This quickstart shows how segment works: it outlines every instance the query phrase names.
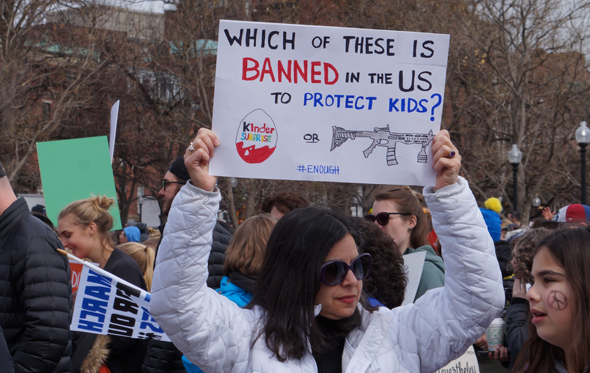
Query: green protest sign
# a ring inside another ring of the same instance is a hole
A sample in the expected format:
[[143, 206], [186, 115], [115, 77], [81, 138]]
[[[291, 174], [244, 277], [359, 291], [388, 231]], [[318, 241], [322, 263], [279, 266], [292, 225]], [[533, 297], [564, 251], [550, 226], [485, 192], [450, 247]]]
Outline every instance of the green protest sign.
[[[97, 195], [105, 195], [117, 201], [117, 197], [109, 152], [108, 140], [106, 136], [95, 137], [37, 143], [37, 148], [39, 163], [46, 206], [47, 216], [57, 226], [57, 218], [61, 210], [71, 202]], [[114, 219], [113, 229], [121, 229], [120, 213], [117, 202], [108, 210]]]

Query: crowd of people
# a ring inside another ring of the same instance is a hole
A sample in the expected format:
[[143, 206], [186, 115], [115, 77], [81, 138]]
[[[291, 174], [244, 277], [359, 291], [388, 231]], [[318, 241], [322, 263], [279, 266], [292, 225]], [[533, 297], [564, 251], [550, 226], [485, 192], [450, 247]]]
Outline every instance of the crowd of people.
[[[60, 212], [56, 228], [37, 205], [31, 213], [23, 199], [17, 199], [0, 164], [0, 372], [323, 372], [433, 372], [464, 353], [470, 345], [487, 352], [486, 329], [497, 316], [506, 319], [506, 339], [488, 358], [502, 361], [508, 371], [521, 373], [550, 372], [588, 373], [590, 365], [590, 293], [590, 233], [582, 205], [570, 205], [555, 214], [543, 211], [548, 224], [531, 227], [522, 226], [517, 212], [510, 212], [503, 221], [500, 201], [491, 197], [479, 208], [466, 180], [460, 176], [461, 156], [445, 130], [437, 134], [431, 144], [437, 183], [418, 193], [406, 186], [383, 186], [376, 189], [372, 209], [365, 218], [348, 217], [327, 209], [314, 207], [297, 192], [281, 192], [264, 200], [261, 213], [245, 220], [237, 229], [217, 218], [222, 196], [208, 167], [219, 140], [213, 131], [201, 129], [183, 156], [172, 161], [162, 183], [163, 214], [169, 218], [157, 231], [130, 220], [122, 230], [112, 233], [114, 219], [108, 211], [115, 201], [101, 195], [71, 203]], [[150, 312], [172, 342], [69, 331], [74, 300], [67, 257], [57, 251], [63, 249], [152, 294]], [[425, 253], [417, 289], [404, 304], [409, 275], [404, 264], [404, 254]]]

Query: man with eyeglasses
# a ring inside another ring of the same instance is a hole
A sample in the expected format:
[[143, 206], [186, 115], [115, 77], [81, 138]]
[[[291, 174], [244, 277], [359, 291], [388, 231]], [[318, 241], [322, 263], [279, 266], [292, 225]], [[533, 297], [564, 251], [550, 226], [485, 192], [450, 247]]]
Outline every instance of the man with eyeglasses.
[[[185, 371], [184, 365], [181, 359], [183, 354], [170, 342], [164, 342], [152, 340], [150, 341], [142, 369], [143, 372], [152, 373], [168, 371], [173, 372], [180, 372]], [[209, 275], [207, 281], [208, 287], [215, 289], [219, 288], [223, 275], [223, 268], [225, 260], [225, 252], [233, 234], [220, 223], [218, 221], [213, 232], [213, 241], [208, 263], [208, 267]], [[158, 194], [163, 197], [164, 203], [162, 210], [162, 215], [167, 216], [174, 199], [182, 187], [191, 178], [185, 165], [183, 157], [178, 157], [172, 163], [165, 175], [162, 183], [162, 187]], [[159, 246], [165, 233], [165, 222], [159, 228], [161, 235]], [[156, 257], [159, 252], [156, 248]]]

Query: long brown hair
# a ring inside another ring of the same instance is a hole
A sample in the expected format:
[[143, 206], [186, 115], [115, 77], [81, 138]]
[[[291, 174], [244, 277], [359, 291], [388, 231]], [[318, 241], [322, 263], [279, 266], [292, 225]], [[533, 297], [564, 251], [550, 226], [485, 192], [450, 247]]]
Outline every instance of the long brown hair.
[[[375, 201], [383, 201], [388, 200], [393, 202], [400, 212], [408, 213], [416, 217], [416, 225], [412, 230], [410, 237], [410, 247], [415, 249], [421, 246], [429, 245], [428, 236], [430, 229], [429, 221], [424, 213], [422, 206], [423, 198], [420, 194], [413, 191], [407, 186], [398, 187], [386, 186], [381, 186], [374, 193]], [[411, 216], [402, 216], [400, 217], [405, 220], [411, 219]]]
[[226, 251], [226, 256], [224, 266], [224, 275], [228, 276], [233, 272], [240, 272], [246, 275], [258, 275], [265, 254], [267, 242], [277, 221], [268, 214], [265, 213], [253, 216], [245, 220], [234, 233]]
[[[590, 230], [587, 226], [582, 228], [565, 228], [554, 232], [541, 241], [533, 253], [532, 258], [543, 248], [547, 248], [555, 260], [564, 270], [566, 281], [573, 294], [572, 311], [572, 324], [576, 326], [571, 336], [573, 342], [573, 351], [567, 353], [572, 359], [566, 363], [571, 373], [582, 373], [590, 364], [590, 303], [587, 299], [590, 299]], [[516, 362], [514, 371], [520, 373], [549, 373], [554, 371], [556, 361], [565, 361], [565, 355], [562, 349], [545, 341], [538, 336], [536, 329], [529, 318], [529, 325], [530, 337], [521, 350]]]
[[146, 285], [148, 292], [151, 291], [151, 287], [154, 269], [155, 251], [150, 247], [146, 245], [135, 242], [128, 242], [117, 245], [117, 248], [121, 250], [133, 258], [138, 264], [143, 275]]
[[103, 257], [109, 257], [113, 250], [115, 245], [113, 238], [109, 233], [113, 226], [113, 218], [108, 211], [115, 201], [113, 198], [109, 198], [105, 196], [96, 196], [76, 201], [71, 203], [62, 210], [59, 215], [58, 220], [71, 215], [74, 219], [75, 223], [83, 227], [87, 227], [93, 222], [96, 226], [101, 238], [103, 249]]

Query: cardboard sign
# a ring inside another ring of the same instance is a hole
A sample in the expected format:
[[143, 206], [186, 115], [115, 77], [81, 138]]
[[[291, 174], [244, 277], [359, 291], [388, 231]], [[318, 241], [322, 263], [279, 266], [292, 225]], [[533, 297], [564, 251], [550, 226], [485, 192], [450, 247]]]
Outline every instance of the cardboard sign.
[[401, 306], [413, 303], [418, 289], [425, 261], [426, 252], [421, 251], [404, 255], [403, 254], [404, 265], [406, 272], [407, 279], [407, 283], [404, 298], [404, 300]]
[[478, 361], [473, 346], [470, 346], [465, 353], [460, 357], [454, 360], [448, 364], [444, 367], [436, 371], [436, 373], [480, 373]]
[[109, 152], [109, 148], [106, 136], [95, 137], [37, 143], [38, 157], [46, 205], [47, 216], [57, 227], [59, 214], [68, 204], [77, 200], [89, 198], [93, 196], [102, 195], [116, 199], [114, 203], [109, 210], [114, 219], [113, 229], [121, 229], [120, 214], [117, 201], [117, 197]]
[[170, 341], [170, 340], [149, 313], [149, 304], [151, 296], [148, 292], [97, 267], [68, 255], [71, 260], [81, 265], [73, 315], [70, 330], [96, 334], [105, 334], [140, 339], [155, 339], [163, 341]]
[[211, 163], [210, 172], [218, 176], [317, 181], [425, 185], [434, 184], [435, 174], [431, 167], [432, 157], [430, 146], [433, 137], [440, 128], [449, 42], [449, 35], [391, 31], [228, 21], [222, 20], [220, 24], [213, 118], [213, 130], [222, 140]]

